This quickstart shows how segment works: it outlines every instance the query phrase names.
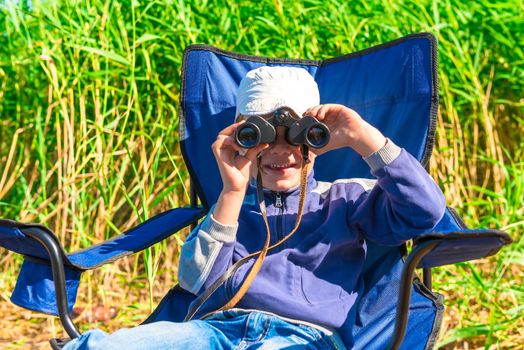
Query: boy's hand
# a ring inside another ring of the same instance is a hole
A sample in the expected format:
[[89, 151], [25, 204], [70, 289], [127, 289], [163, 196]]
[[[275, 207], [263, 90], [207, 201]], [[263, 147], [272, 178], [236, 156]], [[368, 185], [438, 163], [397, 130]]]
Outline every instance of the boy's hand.
[[231, 125], [220, 132], [216, 140], [212, 145], [212, 149], [218, 165], [223, 184], [223, 192], [232, 193], [237, 193], [243, 196], [246, 190], [251, 174], [251, 167], [256, 164], [256, 158], [258, 153], [270, 146], [267, 144], [261, 144], [253, 148], [246, 150], [237, 145], [234, 140], [234, 135], [237, 128], [243, 121]]
[[337, 104], [325, 104], [309, 108], [304, 114], [312, 116], [327, 125], [330, 130], [331, 135], [329, 143], [324, 148], [311, 150], [315, 153], [321, 154], [331, 150], [343, 147], [351, 147], [362, 156], [366, 157], [382, 148], [386, 143], [386, 138], [380, 131], [368, 123], [355, 111], [343, 105]]

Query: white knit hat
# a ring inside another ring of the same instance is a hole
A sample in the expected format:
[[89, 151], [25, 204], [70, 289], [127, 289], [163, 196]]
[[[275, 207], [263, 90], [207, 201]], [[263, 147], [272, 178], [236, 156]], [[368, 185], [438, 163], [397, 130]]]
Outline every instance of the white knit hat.
[[263, 66], [256, 69], [249, 71], [241, 81], [238, 89], [237, 96], [236, 116], [243, 115], [249, 116], [269, 113], [281, 107], [285, 106], [293, 109], [298, 116], [302, 116], [305, 111], [310, 107], [317, 106], [320, 102], [318, 87], [312, 76], [303, 68], [279, 66]]

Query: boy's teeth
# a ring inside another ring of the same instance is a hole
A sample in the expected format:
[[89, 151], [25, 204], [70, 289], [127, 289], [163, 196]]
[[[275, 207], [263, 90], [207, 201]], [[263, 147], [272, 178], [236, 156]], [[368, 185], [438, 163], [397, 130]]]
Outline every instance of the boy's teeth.
[[275, 164], [271, 164], [270, 167], [273, 168], [278, 169], [290, 167], [290, 164], [285, 164], [281, 165]]

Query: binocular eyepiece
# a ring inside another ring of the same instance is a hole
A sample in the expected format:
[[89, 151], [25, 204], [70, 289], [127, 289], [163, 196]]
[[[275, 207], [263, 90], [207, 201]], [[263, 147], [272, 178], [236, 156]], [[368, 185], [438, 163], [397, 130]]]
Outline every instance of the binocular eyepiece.
[[246, 121], [238, 127], [235, 133], [235, 142], [243, 148], [252, 148], [262, 143], [271, 143], [275, 141], [276, 135], [276, 127], [281, 126], [286, 127], [286, 139], [289, 144], [294, 145], [300, 145], [304, 144], [313, 148], [322, 148], [329, 142], [330, 136], [330, 132], [327, 126], [311, 116], [305, 116], [301, 118], [295, 114], [293, 110], [283, 107], [269, 114], [249, 117]]

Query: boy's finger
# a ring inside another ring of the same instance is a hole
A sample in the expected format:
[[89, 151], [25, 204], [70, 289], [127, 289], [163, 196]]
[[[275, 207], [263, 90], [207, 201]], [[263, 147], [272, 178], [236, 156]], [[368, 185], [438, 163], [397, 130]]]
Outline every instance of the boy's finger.
[[323, 106], [321, 105], [316, 105], [318, 106], [311, 107], [307, 109], [304, 113], [304, 115], [307, 115], [315, 117], [317, 116], [319, 109]]
[[328, 107], [324, 105], [320, 105], [318, 110], [317, 113], [316, 118], [320, 121], [324, 120], [326, 115], [326, 113], [328, 109]]
[[242, 153], [244, 149], [235, 142], [233, 137], [232, 136], [228, 136], [224, 138], [223, 143], [223, 144], [232, 148], [236, 151]]
[[212, 145], [212, 149], [216, 150], [224, 148], [224, 146], [228, 147], [229, 145], [229, 141], [227, 140], [231, 138], [232, 137], [225, 135], [218, 135], [216, 140], [215, 141]]
[[325, 123], [329, 123], [337, 118], [338, 114], [339, 116], [341, 112], [341, 105], [333, 104], [327, 104], [323, 105], [320, 105], [317, 112], [316, 116], [317, 120], [321, 121]]
[[239, 125], [245, 122], [243, 120], [236, 123], [231, 124], [220, 132], [219, 135], [225, 135], [229, 136], [232, 135]]
[[245, 157], [251, 161], [256, 161], [257, 156], [260, 152], [269, 147], [269, 144], [260, 144], [248, 150], [244, 156]]

